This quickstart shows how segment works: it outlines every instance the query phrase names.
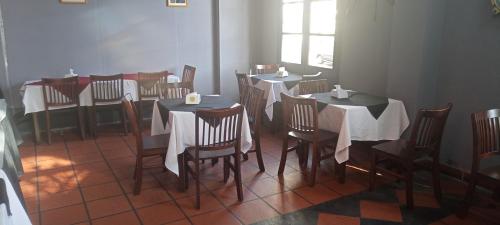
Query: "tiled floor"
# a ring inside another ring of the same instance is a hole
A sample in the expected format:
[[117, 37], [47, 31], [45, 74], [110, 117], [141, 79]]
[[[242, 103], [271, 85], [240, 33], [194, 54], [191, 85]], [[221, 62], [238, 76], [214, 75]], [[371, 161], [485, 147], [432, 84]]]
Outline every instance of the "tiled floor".
[[[404, 209], [404, 192], [383, 186], [393, 180], [378, 178], [381, 192], [372, 193], [376, 198], [368, 197], [366, 172], [349, 168], [346, 183], [341, 185], [334, 179], [331, 163], [322, 165], [316, 187], [307, 187], [307, 177], [299, 171], [299, 166], [295, 154], [289, 154], [284, 176], [278, 177], [277, 172], [281, 150], [281, 143], [277, 136], [267, 133], [263, 135], [263, 147], [266, 172], [260, 174], [254, 154], [250, 155], [250, 159], [244, 162], [242, 168], [242, 176], [244, 180], [244, 203], [237, 202], [236, 191], [232, 177], [225, 185], [222, 181], [222, 172], [221, 163], [213, 166], [209, 163], [203, 164], [201, 210], [194, 209], [194, 185], [186, 192], [178, 192], [176, 177], [160, 168], [146, 170], [143, 180], [141, 195], [135, 196], [131, 193], [133, 185], [132, 175], [135, 162], [134, 138], [130, 136], [123, 136], [113, 132], [101, 133], [96, 140], [90, 139], [83, 141], [69, 131], [66, 135], [55, 135], [52, 145], [41, 144], [36, 146], [28, 142], [21, 147], [21, 153], [25, 174], [21, 179], [21, 184], [30, 216], [34, 224], [51, 225], [70, 225], [75, 224], [114, 225], [209, 224], [215, 225], [224, 224], [320, 224], [340, 225], [357, 224], [412, 224], [412, 214]], [[442, 225], [483, 223], [476, 218], [470, 217], [464, 221], [458, 219], [447, 211], [440, 220], [433, 223]], [[438, 209], [439, 205], [427, 192], [417, 192], [416, 197], [416, 205], [430, 209]], [[443, 184], [445, 191], [459, 193], [463, 190], [463, 186], [452, 184]], [[147, 165], [162, 165], [160, 158], [148, 161]], [[391, 195], [385, 194], [390, 189]]]

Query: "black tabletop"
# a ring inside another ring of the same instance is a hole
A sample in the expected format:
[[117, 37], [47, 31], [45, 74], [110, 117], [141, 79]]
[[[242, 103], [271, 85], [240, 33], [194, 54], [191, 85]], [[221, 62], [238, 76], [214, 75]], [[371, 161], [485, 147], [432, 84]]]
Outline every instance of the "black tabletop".
[[318, 107], [318, 111], [322, 110], [329, 104], [337, 105], [356, 106], [362, 106], [366, 107], [375, 119], [378, 119], [383, 112], [384, 112], [387, 107], [389, 102], [387, 97], [381, 97], [359, 92], [349, 92], [349, 98], [341, 99], [336, 98], [331, 96], [330, 92], [326, 93], [318, 93], [310, 95], [317, 100]]
[[166, 99], [158, 101], [158, 106], [162, 119], [164, 123], [168, 121], [168, 117], [169, 111], [195, 112], [200, 109], [216, 109], [229, 108], [236, 104], [237, 102], [222, 96], [202, 96], [200, 104], [185, 104], [185, 99]]

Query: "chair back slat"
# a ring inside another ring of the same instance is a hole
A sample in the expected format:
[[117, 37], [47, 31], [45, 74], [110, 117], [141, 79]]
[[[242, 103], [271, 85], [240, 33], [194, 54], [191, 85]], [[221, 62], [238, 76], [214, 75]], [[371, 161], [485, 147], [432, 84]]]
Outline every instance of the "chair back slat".
[[240, 146], [242, 121], [243, 111], [243, 107], [241, 105], [231, 108], [211, 110], [200, 110], [196, 112], [196, 124], [195, 129], [196, 147], [197, 151], [210, 151], [230, 148], [233, 147], [238, 151]]
[[189, 88], [191, 92], [194, 92], [194, 83], [196, 68], [192, 66], [186, 65], [185, 64], [183, 71], [182, 79], [182, 83], [183, 83]]
[[144, 98], [158, 98], [160, 97], [162, 88], [165, 81], [168, 75], [168, 71], [164, 71], [162, 72], [157, 72], [149, 73], [139, 72], [138, 75], [138, 97], [140, 101]]
[[279, 67], [279, 65], [277, 64], [259, 64], [255, 65], [255, 70], [257, 74], [269, 74], [276, 73], [278, 71]]
[[137, 109], [135, 105], [131, 100], [127, 100], [126, 98], [122, 98], [122, 105], [126, 112], [128, 120], [130, 123], [132, 130], [133, 133], [136, 138], [136, 144], [138, 147], [138, 149], [141, 149], [142, 143], [142, 133], [139, 124], [137, 113]]
[[492, 155], [500, 154], [500, 109], [492, 109], [487, 111], [475, 113], [471, 115], [472, 121], [473, 133], [474, 155], [480, 159], [485, 158]]
[[411, 147], [415, 149], [424, 149], [433, 152], [439, 152], [442, 136], [447, 119], [450, 112], [452, 108], [452, 104], [450, 102], [446, 107], [439, 109], [422, 109], [418, 112], [412, 132], [410, 140]]
[[92, 96], [93, 104], [98, 103], [103, 103], [120, 101], [124, 97], [123, 82], [123, 77], [122, 73], [117, 75], [107, 76], [100, 76], [92, 75], [90, 76], [91, 86], [91, 92]]
[[319, 93], [329, 92], [330, 90], [329, 85], [327, 79], [321, 79], [317, 80], [311, 80], [303, 81], [299, 82], [299, 94], [302, 95], [308, 94]]
[[67, 78], [42, 78], [42, 87], [45, 106], [47, 110], [50, 107], [64, 106], [71, 105], [75, 105], [79, 106], [79, 99], [78, 84], [79, 82], [78, 77], [71, 77]]
[[283, 123], [285, 132], [292, 131], [307, 134], [313, 134], [317, 133], [318, 129], [318, 116], [317, 103], [315, 99], [303, 98], [298, 98], [294, 97], [281, 93], [281, 97], [283, 105]]
[[181, 99], [186, 97], [191, 91], [188, 84], [184, 83], [181, 83], [177, 84], [165, 84], [164, 86], [162, 95], [163, 99]]
[[250, 122], [251, 129], [255, 131], [254, 132], [260, 128], [261, 115], [264, 107], [264, 91], [256, 87], [247, 86], [248, 94], [247, 96], [242, 103], [243, 105], [246, 109], [248, 118]]
[[248, 89], [250, 86], [247, 74], [243, 73], [238, 73], [236, 70], [236, 76], [238, 84], [240, 100], [240, 103], [243, 103], [245, 100], [248, 94]]

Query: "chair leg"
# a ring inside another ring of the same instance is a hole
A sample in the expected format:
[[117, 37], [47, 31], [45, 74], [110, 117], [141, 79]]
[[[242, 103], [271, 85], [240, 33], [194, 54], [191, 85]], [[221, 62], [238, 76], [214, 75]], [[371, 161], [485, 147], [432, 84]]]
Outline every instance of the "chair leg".
[[125, 136], [128, 135], [128, 128], [127, 124], [126, 113], [125, 108], [121, 107], [121, 117], [124, 130], [124, 134]]
[[477, 184], [476, 179], [472, 173], [471, 176], [471, 180], [469, 183], [466, 194], [464, 200], [463, 207], [458, 214], [458, 217], [462, 218], [462, 219], [466, 217], [468, 213], [470, 207], [472, 203], [474, 196], [476, 184]]
[[45, 113], [46, 119], [46, 126], [47, 140], [48, 144], [51, 144], [52, 143], [51, 138], [51, 128], [50, 111], [48, 110], [47, 109]]
[[136, 195], [140, 194], [141, 190], [142, 180], [143, 170], [142, 161], [142, 157], [139, 157], [138, 161], [137, 162], [137, 171], [135, 184], [134, 189], [134, 195]]
[[346, 166], [347, 162], [342, 162], [344, 163], [337, 164], [337, 169], [338, 183], [343, 184], [345, 183], [346, 177]]
[[85, 133], [85, 129], [84, 116], [82, 111], [80, 107], [78, 107], [76, 108], [77, 112], [78, 124], [78, 126], [79, 124], [80, 134], [83, 141], [86, 137]]
[[286, 136], [283, 140], [282, 149], [282, 153], [280, 162], [279, 167], [278, 173], [279, 175], [283, 174], [286, 162], [288, 146], [288, 139]]
[[224, 158], [223, 169], [224, 183], [226, 183], [228, 181], [230, 172], [230, 168], [229, 166], [230, 162], [230, 158], [229, 156], [225, 156]]
[[317, 172], [317, 168], [319, 167], [320, 159], [320, 153], [317, 143], [313, 143], [312, 162], [310, 177], [310, 181], [309, 184], [311, 187], [315, 185], [316, 176]]
[[235, 179], [237, 187], [237, 193], [238, 199], [241, 203], [243, 200], [242, 182], [241, 173], [241, 159], [238, 153], [235, 156], [235, 163], [234, 165], [235, 169], [234, 173], [235, 175]]
[[97, 136], [97, 115], [95, 106], [91, 106], [93, 107], [89, 107], [89, 115], [91, 122], [90, 121], [91, 125], [90, 125], [91, 127], [90, 132], [92, 137], [96, 138]]
[[407, 208], [409, 209], [413, 209], [414, 207], [413, 188], [413, 170], [411, 169], [409, 169], [405, 172], [407, 173], [406, 178], [406, 194]]
[[377, 154], [374, 152], [372, 152], [371, 163], [369, 174], [369, 191], [373, 191], [374, 189], [375, 182], [376, 176], [376, 170], [377, 158]]
[[243, 158], [246, 162], [249, 158], [247, 153], [246, 153], [244, 155], [243, 153]]
[[195, 204], [196, 209], [200, 209], [200, 173], [199, 164], [199, 160], [194, 160], [195, 166], [195, 175], [193, 175], [195, 179], [196, 185], [196, 206]]
[[137, 174], [139, 162], [139, 156], [136, 156], [136, 163], [134, 169], [133, 179], [136, 180], [137, 178]]
[[256, 152], [258, 163], [259, 168], [261, 172], [264, 172], [265, 170], [265, 168], [263, 160], [262, 152], [261, 150], [260, 137], [258, 137], [255, 139], [256, 151]]
[[439, 159], [434, 159], [432, 171], [433, 182], [433, 186], [435, 198], [439, 201], [441, 201], [442, 197], [441, 187], [440, 182], [440, 170]]
[[167, 171], [167, 169], [165, 165], [166, 157], [166, 153], [161, 155], [163, 166], [162, 165], [163, 169], [162, 171], [165, 172]]

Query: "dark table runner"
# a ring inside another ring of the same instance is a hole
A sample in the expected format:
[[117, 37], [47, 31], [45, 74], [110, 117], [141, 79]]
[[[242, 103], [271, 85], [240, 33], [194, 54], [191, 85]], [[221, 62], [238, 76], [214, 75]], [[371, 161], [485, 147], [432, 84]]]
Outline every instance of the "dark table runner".
[[302, 76], [295, 74], [289, 73], [289, 76], [285, 77], [278, 77], [277, 74], [261, 74], [254, 76], [251, 77], [251, 78], [253, 85], [256, 85], [259, 81], [264, 80], [279, 81], [283, 81], [288, 90], [289, 89], [290, 89], [297, 85], [302, 79]]
[[185, 104], [185, 99], [178, 99], [158, 100], [158, 106], [162, 121], [164, 125], [168, 120], [170, 110], [171, 111], [194, 112], [200, 109], [216, 109], [229, 108], [233, 106], [236, 102], [230, 99], [226, 98], [222, 96], [202, 96], [200, 104], [195, 104], [191, 105], [189, 104]]
[[316, 99], [318, 107], [318, 111], [322, 111], [328, 104], [338, 105], [355, 106], [365, 106], [375, 119], [378, 119], [383, 112], [384, 112], [387, 107], [389, 103], [386, 97], [375, 96], [363, 93], [357, 92], [349, 92], [349, 98], [343, 99], [339, 99], [332, 97], [330, 93], [322, 93], [312, 94], [311, 98], [312, 97]]

